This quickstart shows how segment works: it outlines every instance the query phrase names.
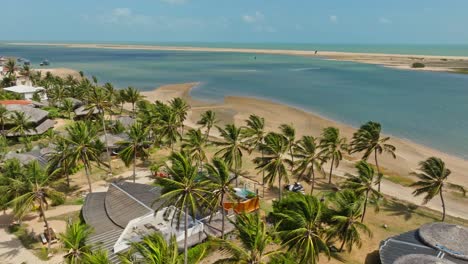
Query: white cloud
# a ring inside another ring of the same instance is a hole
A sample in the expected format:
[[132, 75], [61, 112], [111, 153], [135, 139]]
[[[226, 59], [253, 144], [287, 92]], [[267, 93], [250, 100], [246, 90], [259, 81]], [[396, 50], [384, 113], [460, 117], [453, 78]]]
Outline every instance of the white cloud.
[[380, 17], [379, 19], [379, 23], [384, 24], [390, 24], [393, 22], [389, 19], [384, 17]]
[[266, 32], [271, 33], [276, 32], [276, 29], [267, 23], [265, 15], [259, 11], [257, 11], [253, 14], [246, 14], [242, 16], [241, 17], [244, 22], [248, 24], [252, 25], [252, 29], [257, 32]]
[[188, 0], [162, 0], [160, 1], [165, 2], [171, 4], [183, 4], [188, 2]]
[[98, 16], [98, 20], [103, 23], [109, 24], [132, 25], [149, 25], [155, 22], [152, 17], [140, 14], [136, 14], [129, 8], [114, 8], [109, 14], [105, 14]]
[[114, 25], [131, 27], [135, 26], [139, 26], [156, 31], [167, 31], [182, 30], [190, 28], [191, 29], [200, 29], [205, 27], [206, 25], [205, 21], [187, 17], [151, 16], [133, 12], [130, 8], [115, 8], [106, 13], [91, 15], [88, 14], [82, 15], [82, 19], [90, 23], [96, 23], [102, 25]]
[[257, 11], [252, 15], [247, 14], [242, 16], [242, 20], [246, 23], [255, 23], [263, 21], [265, 18], [265, 17], [261, 12]]
[[329, 18], [330, 22], [336, 24], [338, 23], [338, 17], [335, 15], [330, 15]]

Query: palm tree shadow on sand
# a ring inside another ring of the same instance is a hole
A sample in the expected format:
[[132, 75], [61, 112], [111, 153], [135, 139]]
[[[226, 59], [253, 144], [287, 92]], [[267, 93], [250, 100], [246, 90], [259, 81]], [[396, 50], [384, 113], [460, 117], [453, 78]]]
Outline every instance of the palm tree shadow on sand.
[[395, 201], [392, 201], [385, 203], [383, 207], [383, 211], [391, 213], [392, 216], [400, 216], [404, 217], [405, 220], [410, 220], [413, 216], [413, 214], [417, 214], [416, 210], [420, 207], [419, 206], [411, 204], [405, 204], [401, 202]]

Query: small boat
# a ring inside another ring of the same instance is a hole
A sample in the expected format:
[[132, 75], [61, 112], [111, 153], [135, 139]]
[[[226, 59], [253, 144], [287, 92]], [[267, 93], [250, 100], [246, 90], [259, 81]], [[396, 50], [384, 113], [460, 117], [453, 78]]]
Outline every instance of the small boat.
[[50, 65], [50, 62], [46, 59], [44, 60], [40, 63], [40, 66], [46, 66]]
[[23, 58], [19, 57], [18, 59], [17, 57], [17, 62], [22, 62], [25, 60]]
[[30, 66], [31, 62], [28, 60], [24, 60], [23, 62], [23, 66], [24, 65]]

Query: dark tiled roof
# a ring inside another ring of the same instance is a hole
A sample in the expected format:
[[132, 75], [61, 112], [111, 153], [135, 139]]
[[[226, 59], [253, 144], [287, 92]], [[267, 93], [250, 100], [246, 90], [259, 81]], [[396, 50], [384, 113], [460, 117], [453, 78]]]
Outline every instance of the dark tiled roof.
[[92, 226], [94, 230], [94, 234], [99, 234], [107, 232], [111, 230], [118, 230], [120, 234], [123, 229], [115, 224], [110, 219], [107, 215], [104, 200], [105, 202], [106, 192], [98, 192], [96, 193], [89, 193], [86, 197], [84, 205], [82, 211], [83, 217], [85, 221], [88, 225]]
[[[395, 262], [398, 258], [405, 255], [414, 254], [420, 254], [436, 256], [439, 254], [439, 251], [435, 249], [424, 244], [421, 240], [418, 234], [418, 230], [413, 230], [387, 239], [381, 242], [380, 247], [380, 258], [382, 264], [391, 264]], [[468, 261], [457, 259], [447, 255], [443, 257], [455, 263], [462, 264], [468, 264]]]
[[[152, 212], [151, 208], [126, 192], [117, 184], [114, 183], [110, 185], [105, 198], [105, 205], [106, 211], [108, 216], [114, 223], [122, 228], [126, 227], [129, 221]], [[120, 186], [124, 186], [129, 183], [125, 183]]]
[[93, 235], [88, 239], [86, 243], [90, 245], [92, 245], [92, 249], [95, 250], [103, 250], [108, 252], [108, 256], [110, 263], [120, 263], [119, 259], [117, 254], [113, 253], [113, 247], [119, 238], [122, 232], [122, 230], [112, 230], [100, 234], [94, 235]]
[[152, 204], [156, 197], [158, 197], [161, 195], [161, 191], [160, 187], [144, 184], [124, 182], [119, 182], [121, 183], [116, 183], [117, 186], [130, 195], [134, 197], [141, 202], [147, 206], [155, 209], [157, 209], [158, 204], [156, 204], [152, 207]]

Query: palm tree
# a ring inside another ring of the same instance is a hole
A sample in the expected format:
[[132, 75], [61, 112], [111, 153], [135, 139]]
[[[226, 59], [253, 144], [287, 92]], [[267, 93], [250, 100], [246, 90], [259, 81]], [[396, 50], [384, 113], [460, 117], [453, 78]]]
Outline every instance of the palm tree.
[[342, 241], [339, 251], [341, 252], [345, 245], [350, 253], [354, 244], [360, 248], [362, 244], [360, 234], [361, 232], [366, 234], [370, 237], [372, 234], [369, 228], [364, 224], [358, 221], [362, 216], [364, 203], [362, 197], [357, 195], [353, 190], [345, 190], [336, 193], [332, 198], [332, 204], [330, 224], [330, 228], [328, 231], [330, 239], [335, 237]]
[[49, 174], [39, 165], [38, 161], [34, 160], [25, 166], [25, 174], [23, 178], [17, 178], [23, 181], [16, 184], [23, 186], [22, 193], [11, 201], [10, 203], [13, 207], [13, 211], [17, 217], [21, 219], [28, 213], [32, 211], [37, 206], [39, 209], [40, 216], [43, 220], [46, 228], [46, 233], [49, 249], [51, 240], [50, 227], [45, 214], [45, 210], [47, 210], [49, 202], [47, 201], [64, 201], [64, 194], [56, 190], [51, 187], [53, 174]]
[[445, 187], [459, 191], [465, 196], [466, 195], [466, 191], [464, 187], [460, 185], [449, 183], [447, 182], [447, 178], [451, 173], [450, 169], [447, 168], [445, 164], [440, 158], [435, 157], [431, 157], [426, 160], [421, 162], [420, 163], [419, 173], [411, 173], [421, 179], [410, 186], [418, 188], [412, 193], [416, 196], [423, 194], [425, 194], [423, 202], [425, 204], [431, 200], [437, 195], [439, 195], [441, 200], [442, 206], [442, 213], [443, 213], [441, 222], [445, 220], [446, 212], [445, 203], [443, 195], [443, 188]]
[[314, 190], [315, 182], [315, 169], [319, 169], [322, 170], [322, 165], [324, 158], [322, 154], [318, 149], [317, 141], [314, 137], [310, 136], [304, 136], [299, 141], [294, 148], [294, 155], [297, 159], [298, 166], [294, 172], [300, 178], [305, 174], [307, 175], [307, 179], [311, 184], [311, 190], [310, 194], [312, 195]]
[[125, 101], [132, 104], [132, 116], [135, 117], [135, 105], [136, 103], [144, 98], [145, 97], [140, 94], [140, 91], [132, 87], [127, 87], [129, 88], [125, 89]]
[[271, 186], [277, 178], [278, 179], [279, 195], [279, 201], [282, 197], [282, 181], [284, 177], [287, 183], [288, 181], [288, 176], [287, 167], [292, 165], [292, 162], [289, 158], [287, 154], [289, 145], [288, 146], [288, 141], [283, 135], [276, 133], [271, 132], [266, 135], [264, 139], [264, 143], [260, 145], [260, 150], [265, 153], [265, 157], [258, 157], [253, 160], [256, 165], [257, 165], [256, 169], [264, 170], [266, 173], [264, 182], [268, 182]]
[[[266, 135], [265, 128], [265, 119], [256, 115], [250, 115], [246, 122], [245, 137], [247, 138], [246, 143], [250, 146], [251, 150], [255, 149], [259, 149], [259, 146], [264, 143], [264, 139]], [[264, 197], [265, 185], [265, 172], [266, 171], [262, 170], [262, 177], [263, 195]], [[262, 149], [260, 149], [262, 158], [264, 157], [264, 153]]]
[[231, 170], [234, 171], [236, 183], [236, 187], [238, 184], [238, 175], [242, 167], [242, 163], [243, 151], [248, 151], [248, 147], [244, 140], [242, 127], [237, 127], [233, 124], [227, 124], [224, 129], [218, 127], [219, 132], [224, 141], [218, 141], [213, 144], [222, 148], [214, 154], [217, 156], [221, 156], [225, 161]]
[[127, 167], [133, 162], [133, 183], [136, 179], [136, 160], [138, 156], [143, 160], [147, 158], [149, 154], [148, 154], [146, 150], [151, 143], [147, 140], [148, 132], [148, 128], [141, 123], [136, 121], [129, 129], [127, 133], [129, 139], [122, 142], [116, 143], [124, 148], [118, 153], [118, 154]]
[[141, 263], [164, 264], [178, 264], [179, 262], [178, 245], [175, 236], [171, 236], [168, 244], [165, 239], [160, 233], [155, 232], [151, 234], [144, 236], [141, 241], [137, 242], [130, 242], [130, 249], [128, 253], [119, 257], [123, 264]]
[[190, 106], [181, 98], [178, 97], [173, 99], [170, 102], [170, 106], [172, 110], [175, 114], [177, 121], [181, 129], [181, 134], [183, 137], [184, 129], [184, 125], [183, 123], [186, 119], [188, 110], [190, 109]]
[[[194, 165], [187, 153], [181, 152], [173, 152], [169, 158], [169, 162], [166, 166], [168, 173], [173, 178], [158, 178], [157, 183], [163, 187], [162, 195], [155, 200], [155, 202], [162, 201], [161, 206], [155, 210], [155, 213], [163, 208], [170, 206], [173, 206], [178, 209], [173, 214], [179, 228], [181, 222], [184, 223], [184, 263], [187, 264], [188, 260], [188, 246], [187, 242], [188, 238], [188, 226], [193, 220], [189, 221], [189, 216], [194, 220], [196, 214], [202, 206], [210, 203], [205, 199], [210, 193], [207, 187], [209, 183], [206, 179], [199, 180], [197, 166]], [[181, 221], [182, 216], [185, 218]]]
[[92, 192], [92, 188], [91, 184], [90, 173], [92, 162], [95, 162], [99, 165], [103, 164], [99, 157], [100, 155], [100, 151], [95, 143], [97, 138], [97, 130], [95, 126], [82, 121], [79, 121], [74, 123], [66, 128], [68, 135], [65, 139], [68, 144], [70, 163], [72, 164], [76, 164], [80, 163], [84, 166], [89, 188], [90, 193]]
[[291, 169], [291, 174], [294, 170], [294, 161], [293, 148], [295, 145], [295, 141], [296, 133], [295, 128], [291, 125], [286, 124], [282, 124], [279, 128], [282, 134], [286, 137], [288, 145], [289, 154], [291, 157], [292, 162]]
[[297, 263], [306, 264], [314, 264], [318, 262], [320, 253], [323, 252], [329, 256], [330, 254], [327, 244], [324, 240], [325, 232], [322, 222], [324, 208], [322, 204], [316, 197], [307, 195], [297, 194], [291, 194], [279, 202], [275, 203], [273, 207], [273, 215], [278, 223], [277, 228], [277, 232], [282, 242], [282, 245], [286, 247], [297, 255]]
[[86, 241], [92, 232], [91, 228], [85, 224], [81, 224], [80, 222], [74, 222], [67, 225], [65, 233], [61, 233], [59, 236], [64, 246], [64, 248], [68, 250], [68, 253], [64, 255], [64, 257], [68, 263], [73, 264], [87, 263], [89, 262], [84, 262], [85, 254], [90, 251], [90, 246], [86, 245]]
[[53, 152], [47, 154], [47, 158], [49, 163], [49, 172], [55, 171], [55, 174], [60, 173], [64, 174], [66, 179], [68, 188], [70, 188], [70, 178], [69, 176], [71, 171], [74, 166], [74, 161], [71, 155], [72, 153], [71, 151], [72, 149], [68, 147], [68, 142], [63, 137], [59, 137], [54, 141], [55, 147]]
[[7, 77], [11, 78], [14, 74], [17, 67], [16, 65], [16, 61], [14, 59], [10, 58], [3, 66], [5, 70], [6, 68], [6, 73]]
[[201, 115], [201, 119], [196, 123], [199, 125], [201, 125], [201, 128], [206, 128], [205, 133], [205, 139], [208, 139], [211, 128], [218, 123], [218, 121], [216, 117], [216, 113], [211, 110], [208, 110]]
[[391, 154], [396, 159], [395, 151], [396, 147], [386, 142], [390, 141], [390, 137], [381, 137], [381, 124], [374, 122], [370, 121], [360, 127], [358, 131], [354, 133], [350, 146], [350, 153], [364, 152], [362, 159], [367, 161], [371, 154], [374, 154], [374, 158], [377, 169], [377, 177], [376, 182], [378, 185], [378, 189], [380, 192], [380, 185], [383, 175], [380, 171], [377, 155], [385, 152]]
[[221, 237], [224, 238], [225, 226], [225, 211], [223, 206], [224, 204], [225, 198], [231, 198], [233, 193], [231, 186], [233, 180], [230, 176], [229, 168], [228, 167], [224, 160], [217, 157], [212, 158], [212, 164], [206, 164], [205, 166], [208, 174], [207, 178], [210, 183], [209, 189], [211, 190], [211, 198], [214, 205], [221, 208], [222, 218]]
[[183, 139], [183, 142], [181, 147], [185, 150], [190, 154], [192, 159], [197, 161], [200, 169], [200, 171], [203, 167], [203, 161], [206, 160], [206, 152], [205, 154], [206, 141], [200, 129], [194, 130], [196, 129], [190, 129], [187, 133], [187, 138]]
[[74, 109], [74, 105], [73, 101], [69, 98], [65, 98], [62, 103], [61, 106], [62, 110], [66, 112], [69, 120], [70, 119], [72, 114]]
[[372, 198], [375, 200], [383, 196], [379, 191], [374, 189], [374, 178], [375, 174], [374, 170], [370, 164], [365, 161], [359, 161], [355, 167], [358, 173], [357, 175], [346, 174], [348, 177], [343, 184], [343, 188], [353, 190], [356, 194], [364, 196], [364, 206], [361, 219], [363, 223], [368, 203], [370, 198]]
[[320, 141], [320, 147], [324, 155], [328, 160], [331, 159], [330, 165], [329, 180], [329, 184], [331, 184], [332, 175], [333, 167], [338, 168], [339, 164], [343, 157], [341, 152], [347, 150], [346, 138], [340, 136], [340, 132], [338, 128], [332, 127], [328, 127], [323, 130], [322, 134], [322, 138]]
[[29, 117], [24, 113], [26, 112], [12, 111], [13, 114], [10, 118], [11, 122], [13, 123], [13, 127], [11, 128], [9, 132], [13, 134], [18, 135], [25, 140], [24, 142], [25, 144], [26, 149], [27, 148], [29, 143], [28, 138], [26, 138], [26, 134], [31, 130], [35, 131], [34, 122], [30, 121], [30, 117]]
[[160, 112], [160, 117], [158, 121], [157, 128], [160, 138], [165, 138], [169, 144], [169, 145], [173, 151], [174, 148], [174, 144], [182, 137], [179, 131], [179, 125], [177, 121], [177, 117], [175, 113], [171, 109], [163, 108], [166, 109], [162, 112]]
[[233, 223], [239, 235], [239, 239], [242, 245], [226, 240], [214, 239], [213, 243], [222, 247], [223, 249], [228, 251], [232, 255], [229, 257], [224, 259], [220, 259], [214, 262], [216, 264], [226, 263], [253, 264], [251, 263], [261, 264], [266, 263], [266, 260], [276, 255], [282, 254], [282, 252], [278, 250], [271, 251], [267, 251], [267, 247], [273, 242], [273, 239], [269, 233], [266, 223], [260, 218], [259, 214], [242, 214], [237, 217], [235, 224]]
[[7, 132], [5, 130], [5, 123], [7, 123], [9, 121], [10, 117], [9, 111], [7, 110], [5, 106], [1, 105], [0, 106], [0, 124], [2, 131], [1, 135], [6, 135]]
[[84, 256], [83, 263], [92, 264], [108, 264], [110, 263], [108, 255], [107, 250], [96, 250], [88, 253], [84, 253]]
[[95, 109], [97, 109], [100, 115], [104, 134], [105, 140], [107, 160], [109, 165], [109, 173], [112, 174], [112, 163], [110, 151], [108, 142], [108, 138], [105, 119], [105, 112], [110, 111], [112, 104], [110, 100], [110, 95], [103, 89], [95, 86], [89, 94], [88, 99], [88, 104], [85, 109], [89, 111], [88, 115], [92, 115]]

